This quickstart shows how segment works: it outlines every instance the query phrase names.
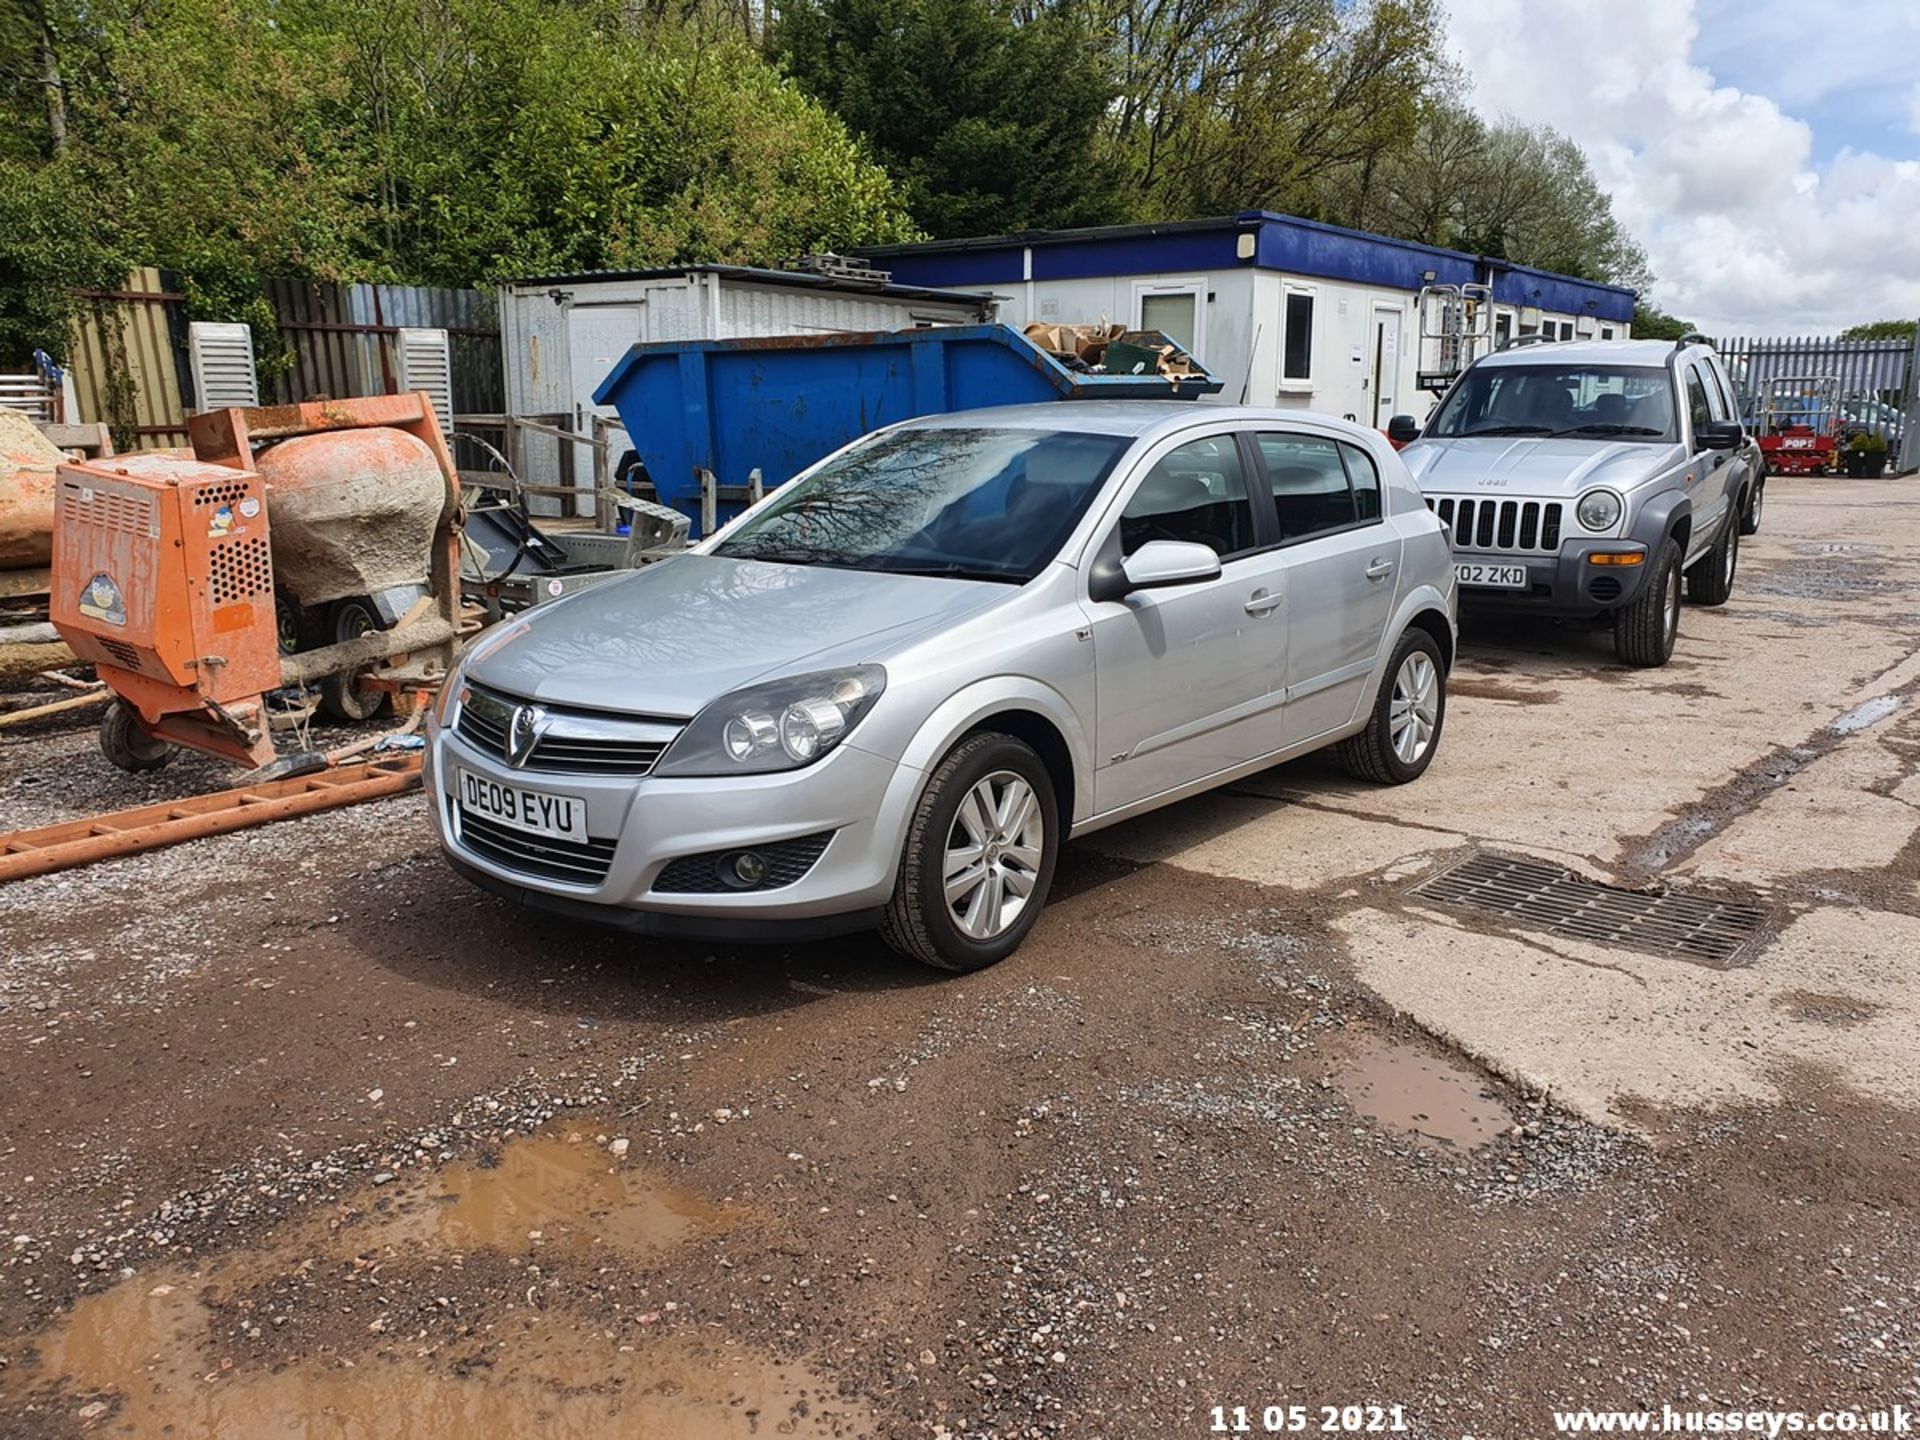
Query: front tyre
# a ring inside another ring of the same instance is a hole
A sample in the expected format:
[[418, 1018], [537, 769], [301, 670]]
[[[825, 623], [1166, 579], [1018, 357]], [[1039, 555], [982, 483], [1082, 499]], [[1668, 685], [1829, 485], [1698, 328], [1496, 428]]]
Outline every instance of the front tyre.
[[1060, 839], [1056, 799], [1049, 774], [1037, 754], [1021, 740], [998, 732], [979, 732], [961, 740], [932, 772], [909, 826], [896, 887], [882, 922], [881, 935], [895, 951], [937, 968], [959, 972], [981, 969], [1010, 955], [1031, 931], [1051, 886]]
[[1439, 742], [1445, 718], [1445, 672], [1439, 645], [1426, 630], [1413, 626], [1403, 634], [1393, 654], [1366, 728], [1340, 743], [1338, 753], [1343, 764], [1355, 777], [1381, 784], [1403, 784], [1418, 778], [1429, 766]]
[[1681, 606], [1681, 554], [1678, 546], [1670, 536], [1654, 553], [1646, 587], [1636, 600], [1614, 612], [1614, 634], [1617, 657], [1630, 667], [1649, 668], [1664, 666], [1674, 654]]

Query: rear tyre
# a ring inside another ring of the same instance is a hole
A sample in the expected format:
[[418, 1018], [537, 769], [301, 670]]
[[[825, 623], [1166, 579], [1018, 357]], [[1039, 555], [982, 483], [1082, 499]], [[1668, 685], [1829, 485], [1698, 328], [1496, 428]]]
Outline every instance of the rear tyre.
[[1766, 476], [1764, 472], [1755, 478], [1749, 490], [1747, 501], [1740, 518], [1739, 532], [1743, 536], [1750, 536], [1759, 532], [1761, 526]]
[[1687, 572], [1687, 597], [1692, 603], [1703, 606], [1720, 606], [1731, 596], [1738, 559], [1739, 526], [1730, 517], [1719, 540], [1711, 550]]
[[1415, 626], [1403, 634], [1391, 658], [1366, 728], [1338, 744], [1338, 756], [1355, 777], [1379, 784], [1403, 784], [1418, 778], [1430, 766], [1444, 727], [1446, 701], [1445, 672], [1438, 644], [1428, 632]]
[[1681, 556], [1678, 545], [1669, 537], [1655, 551], [1646, 589], [1633, 603], [1614, 611], [1614, 634], [1617, 657], [1627, 665], [1643, 668], [1663, 667], [1674, 654], [1681, 604]]
[[932, 772], [909, 826], [896, 885], [881, 926], [882, 937], [896, 952], [945, 971], [976, 971], [1011, 955], [1031, 930], [1050, 890], [1060, 839], [1056, 799], [1048, 772], [1036, 753], [1021, 740], [994, 731], [964, 737]]
[[107, 760], [116, 767], [128, 773], [143, 773], [160, 769], [168, 763], [175, 748], [168, 742], [151, 736], [142, 727], [131, 709], [122, 701], [116, 700], [110, 703], [102, 717], [98, 732], [100, 749]]
[[[334, 718], [348, 722], [368, 721], [388, 707], [390, 696], [383, 691], [362, 687], [359, 683], [365, 671], [327, 676], [320, 681], [321, 705]], [[333, 607], [331, 631], [333, 643], [354, 639], [382, 628], [377, 614], [369, 602], [357, 599], [338, 601]]]

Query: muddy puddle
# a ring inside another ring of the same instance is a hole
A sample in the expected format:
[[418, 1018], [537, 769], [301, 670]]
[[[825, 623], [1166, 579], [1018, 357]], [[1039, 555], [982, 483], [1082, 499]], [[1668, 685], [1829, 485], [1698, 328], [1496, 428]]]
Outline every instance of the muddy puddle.
[[1427, 1050], [1362, 1029], [1342, 1035], [1344, 1057], [1331, 1079], [1357, 1113], [1386, 1131], [1413, 1139], [1425, 1148], [1446, 1153], [1464, 1153], [1487, 1143], [1513, 1124], [1506, 1110], [1489, 1095], [1484, 1077], [1468, 1066]]
[[249, 1355], [233, 1322], [275, 1278], [365, 1262], [370, 1253], [458, 1275], [461, 1257], [499, 1251], [532, 1276], [544, 1256], [585, 1256], [600, 1276], [619, 1261], [657, 1259], [697, 1235], [721, 1230], [730, 1217], [706, 1199], [662, 1182], [577, 1135], [542, 1135], [508, 1143], [494, 1158], [450, 1167], [413, 1188], [369, 1191], [345, 1224], [312, 1223], [265, 1252], [245, 1252], [204, 1266], [147, 1272], [81, 1301], [33, 1344], [36, 1359], [1, 1373], [0, 1406], [30, 1403], [61, 1433], [167, 1440], [722, 1440], [751, 1436], [850, 1437], [874, 1433], [872, 1417], [807, 1368], [649, 1313], [644, 1330], [569, 1299], [578, 1287], [558, 1286], [554, 1299], [467, 1295], [478, 1322], [461, 1334], [355, 1339], [359, 1325], [265, 1361]]

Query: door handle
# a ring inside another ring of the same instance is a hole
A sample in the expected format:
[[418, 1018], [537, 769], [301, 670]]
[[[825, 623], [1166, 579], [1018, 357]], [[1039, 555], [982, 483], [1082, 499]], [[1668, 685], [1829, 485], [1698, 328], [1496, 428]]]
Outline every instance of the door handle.
[[1391, 574], [1395, 563], [1389, 559], [1377, 558], [1370, 563], [1365, 572], [1369, 579], [1382, 579]]
[[1255, 592], [1245, 603], [1243, 608], [1250, 615], [1263, 616], [1277, 608], [1284, 602], [1284, 595], [1275, 595], [1263, 589]]

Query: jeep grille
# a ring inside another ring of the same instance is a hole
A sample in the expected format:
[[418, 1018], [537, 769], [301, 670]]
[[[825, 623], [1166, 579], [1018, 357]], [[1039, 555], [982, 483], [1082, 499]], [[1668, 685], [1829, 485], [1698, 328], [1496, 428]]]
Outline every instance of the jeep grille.
[[1563, 504], [1528, 500], [1427, 497], [1426, 504], [1448, 528], [1455, 550], [1555, 553], [1560, 549]]

